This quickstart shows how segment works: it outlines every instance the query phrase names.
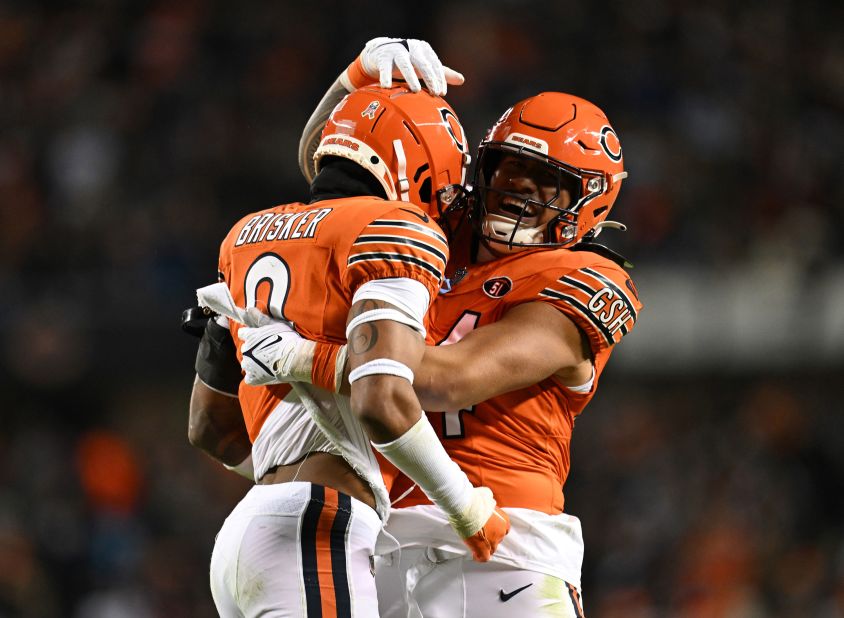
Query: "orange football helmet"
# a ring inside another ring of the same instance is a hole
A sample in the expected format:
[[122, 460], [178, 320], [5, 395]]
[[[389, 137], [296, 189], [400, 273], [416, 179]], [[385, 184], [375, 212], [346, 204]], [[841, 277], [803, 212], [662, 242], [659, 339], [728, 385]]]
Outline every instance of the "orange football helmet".
[[[621, 224], [604, 222], [618, 195], [622, 179], [626, 177], [619, 139], [605, 115], [597, 106], [579, 97], [557, 92], [545, 92], [521, 101], [505, 112], [481, 142], [473, 184], [475, 192], [475, 219], [479, 233], [486, 241], [494, 243], [499, 251], [510, 252], [527, 248], [572, 246], [589, 234], [596, 235], [601, 227], [611, 225], [622, 228]], [[550, 199], [540, 201], [515, 191], [490, 186], [492, 177], [505, 155], [512, 155], [535, 170], [552, 186], [556, 181], [556, 192]], [[487, 212], [487, 201], [491, 191], [512, 205], [508, 216]], [[555, 209], [559, 214], [537, 227], [532, 227], [522, 220], [541, 209]], [[572, 198], [567, 206], [560, 197], [564, 189]]]
[[350, 93], [336, 106], [327, 122], [314, 155], [314, 168], [318, 173], [323, 156], [338, 156], [352, 160], [371, 172], [378, 180], [389, 199], [412, 202], [436, 218], [462, 194], [467, 165], [470, 159], [464, 130], [452, 108], [441, 98], [424, 91], [414, 93], [402, 86], [388, 89], [368, 86]]

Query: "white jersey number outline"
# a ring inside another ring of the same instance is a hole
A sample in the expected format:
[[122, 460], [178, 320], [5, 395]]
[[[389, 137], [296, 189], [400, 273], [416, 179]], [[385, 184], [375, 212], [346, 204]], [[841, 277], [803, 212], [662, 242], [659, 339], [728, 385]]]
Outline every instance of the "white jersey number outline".
[[269, 252], [261, 255], [251, 264], [244, 278], [244, 291], [247, 307], [257, 307], [257, 296], [259, 286], [265, 282], [269, 284], [268, 309], [270, 316], [274, 318], [289, 321], [285, 315], [284, 310], [290, 287], [290, 269], [286, 262], [277, 254]]
[[[436, 345], [449, 345], [459, 341], [477, 327], [481, 314], [474, 311], [466, 310], [452, 327], [447, 336]], [[443, 412], [443, 433], [442, 437], [445, 439], [455, 439], [465, 437], [465, 432], [463, 420], [463, 416], [464, 412], [472, 413], [474, 409], [474, 405], [472, 408], [465, 408], [460, 410]]]

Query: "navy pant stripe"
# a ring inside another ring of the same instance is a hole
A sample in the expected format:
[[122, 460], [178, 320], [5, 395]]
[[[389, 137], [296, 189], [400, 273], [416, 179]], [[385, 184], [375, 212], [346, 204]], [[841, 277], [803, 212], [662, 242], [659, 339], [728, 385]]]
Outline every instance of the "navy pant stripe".
[[352, 505], [350, 496], [338, 492], [338, 511], [332, 526], [330, 536], [330, 544], [333, 578], [338, 618], [351, 618], [351, 601], [348, 580], [348, 570], [346, 560], [346, 542], [349, 531]]
[[316, 536], [317, 528], [325, 499], [325, 491], [323, 486], [311, 484], [311, 500], [306, 508], [302, 518], [301, 533], [301, 545], [302, 565], [307, 611], [307, 618], [322, 618], [322, 608], [317, 565]]

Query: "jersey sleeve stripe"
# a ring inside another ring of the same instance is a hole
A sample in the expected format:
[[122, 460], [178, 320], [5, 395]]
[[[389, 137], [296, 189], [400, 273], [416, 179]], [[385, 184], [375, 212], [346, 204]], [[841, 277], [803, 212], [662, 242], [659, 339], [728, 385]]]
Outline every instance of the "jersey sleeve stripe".
[[348, 266], [358, 262], [375, 261], [398, 261], [416, 265], [426, 270], [436, 277], [438, 281], [442, 281], [442, 271], [426, 261], [418, 257], [404, 254], [381, 252], [369, 252], [367, 253], [359, 253], [348, 258]]
[[[558, 279], [559, 282], [564, 283], [585, 293], [591, 298], [600, 290], [592, 288], [580, 280], [571, 277], [565, 276]], [[627, 296], [621, 295], [621, 299], [628, 311], [630, 316], [635, 324], [636, 314], [634, 308], [628, 301]], [[604, 287], [610, 287], [616, 294], [620, 294], [620, 289], [610, 280], [601, 278], [602, 282], [606, 284]], [[622, 336], [627, 334], [630, 330], [627, 326], [627, 320], [620, 326]], [[597, 273], [590, 275], [596, 278], [601, 276]]]
[[604, 337], [609, 345], [613, 345], [616, 341], [607, 327], [584, 305], [577, 299], [571, 296], [549, 288], [545, 288], [538, 295], [557, 300], [563, 300], [595, 326]]
[[595, 289], [589, 286], [585, 283], [579, 280], [569, 276], [562, 276], [558, 281], [581, 290], [591, 297], [599, 291], [598, 289]]
[[407, 238], [402, 236], [382, 235], [365, 235], [358, 238], [354, 245], [372, 244], [379, 243], [401, 244], [408, 245], [419, 248], [436, 257], [443, 262], [444, 267], [447, 258], [444, 252], [432, 245], [421, 241]]
[[414, 223], [409, 221], [397, 220], [380, 219], [372, 222], [367, 227], [367, 229], [373, 227], [386, 227], [410, 229], [431, 237], [437, 239], [445, 245], [447, 245], [447, 239], [443, 236], [429, 227]]
[[638, 316], [635, 307], [628, 296], [621, 287], [620, 287], [612, 280], [598, 272], [590, 268], [584, 268], [580, 271], [590, 275], [607, 287], [611, 288], [625, 304], [635, 322]]

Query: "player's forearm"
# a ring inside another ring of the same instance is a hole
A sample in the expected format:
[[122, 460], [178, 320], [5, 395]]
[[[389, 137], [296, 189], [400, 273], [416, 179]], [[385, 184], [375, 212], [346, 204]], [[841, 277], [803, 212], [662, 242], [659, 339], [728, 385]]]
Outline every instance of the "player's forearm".
[[[514, 367], [517, 363], [498, 362], [501, 356], [492, 350], [485, 354], [480, 346], [470, 346], [462, 344], [438, 347], [427, 346], [422, 361], [416, 368], [413, 389], [422, 408], [431, 411], [450, 410], [467, 408], [497, 395], [537, 383], [552, 373], [552, 368], [544, 362], [539, 368], [529, 363]], [[346, 366], [338, 393], [351, 397], [351, 389], [348, 379], [350, 366]]]
[[417, 370], [414, 387], [425, 410], [453, 410], [467, 408], [489, 398], [536, 384], [553, 375], [572, 377], [577, 384], [587, 380], [591, 369], [588, 346], [581, 341], [581, 333], [571, 320], [555, 309], [540, 303], [527, 303], [513, 308], [501, 320], [470, 332], [456, 344], [426, 348], [425, 355]]
[[342, 74], [328, 89], [308, 120], [301, 136], [298, 153], [300, 169], [307, 180], [313, 179], [313, 156], [319, 144], [322, 131], [333, 109], [350, 91], [343, 83]]
[[509, 341], [499, 339], [491, 326], [473, 332], [456, 344], [426, 348], [424, 357], [417, 370], [414, 388], [424, 409], [429, 411], [452, 410], [467, 408], [495, 396], [534, 384], [552, 374], [553, 366], [534, 355], [530, 359], [524, 355]]
[[446, 515], [450, 524], [471, 550], [475, 560], [485, 562], [489, 559], [503, 536], [509, 531], [509, 520], [505, 512], [495, 508], [495, 502], [491, 489], [484, 487], [473, 487], [467, 476], [448, 455], [426, 416], [422, 415], [417, 423], [402, 435], [388, 443], [373, 443], [374, 448], [418, 485], [422, 490]]
[[447, 514], [450, 523], [461, 538], [465, 539], [477, 560], [488, 560], [498, 541], [489, 542], [485, 535], [486, 526], [491, 525], [490, 534], [499, 538], [506, 534], [506, 516], [494, 510], [495, 502], [488, 488], [473, 488], [464, 472], [450, 459], [425, 415], [413, 390], [414, 373], [425, 351], [419, 311], [404, 313], [382, 300], [367, 298], [354, 302], [349, 316], [347, 352], [349, 356], [352, 409], [366, 429], [374, 448], [411, 479]]
[[[388, 442], [400, 436], [418, 421], [422, 414], [422, 408], [412, 388], [413, 376], [425, 351], [424, 341], [420, 335], [406, 325], [392, 320], [378, 320], [363, 323], [355, 328], [350, 334], [347, 346], [350, 372], [351, 407], [366, 429], [371, 440], [375, 442]], [[375, 311], [376, 301], [365, 301], [358, 306], [363, 311]]]
[[392, 376], [371, 376], [355, 383], [352, 389], [351, 407], [363, 425], [370, 439], [377, 443], [389, 442], [398, 438], [414, 425], [422, 417], [422, 408], [410, 384], [406, 380]]
[[[349, 361], [346, 365], [340, 393], [352, 395], [356, 391], [349, 386], [348, 376], [351, 370], [370, 359], [379, 357], [400, 358], [413, 370], [414, 378], [411, 392], [422, 410], [447, 410], [467, 407], [496, 395], [529, 384], [534, 375], [515, 376], [513, 367], [506, 362], [509, 358], [506, 348], [502, 350], [494, 332], [488, 333], [483, 329], [472, 333], [457, 344], [438, 347], [425, 346], [420, 339], [404, 325], [387, 321], [382, 321], [357, 328], [348, 345]], [[380, 404], [379, 391], [373, 388], [372, 404]], [[365, 384], [360, 384], [357, 399], [363, 396]], [[374, 354], [370, 348], [376, 342], [380, 352]], [[364, 410], [367, 406], [361, 405], [359, 409]], [[487, 354], [487, 348], [494, 353]], [[394, 403], [391, 409], [398, 409]]]
[[414, 389], [424, 410], [432, 411], [460, 409], [466, 400], [473, 398], [475, 389], [471, 386], [473, 370], [470, 365], [459, 365], [462, 359], [451, 350], [445, 351], [449, 346], [441, 347], [427, 347], [422, 361], [417, 369]]
[[231, 466], [239, 465], [251, 452], [251, 443], [244, 422], [238, 399], [214, 391], [205, 385], [197, 377], [195, 381], [191, 397], [188, 430], [188, 438], [191, 444], [222, 463]]

